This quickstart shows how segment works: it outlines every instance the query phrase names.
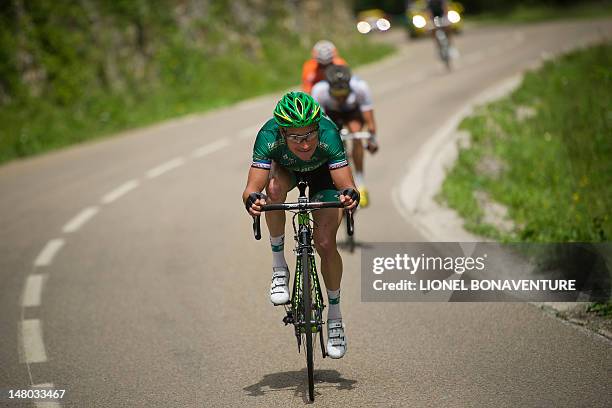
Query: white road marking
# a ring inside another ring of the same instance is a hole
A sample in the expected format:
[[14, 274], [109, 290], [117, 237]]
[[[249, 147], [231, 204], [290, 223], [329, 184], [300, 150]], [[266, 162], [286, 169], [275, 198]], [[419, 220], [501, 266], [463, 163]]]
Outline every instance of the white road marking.
[[36, 274], [27, 276], [26, 284], [24, 290], [22, 304], [23, 307], [36, 307], [40, 306], [41, 302], [41, 296], [42, 290], [46, 276], [42, 274]]
[[[50, 399], [42, 401], [34, 401], [35, 406], [38, 408], [54, 408], [61, 407], [61, 404], [55, 399]], [[38, 389], [43, 389], [47, 391], [47, 392], [51, 392], [55, 391], [55, 387], [53, 383], [46, 383], [40, 384], [32, 385], [31, 389], [35, 390]]]
[[39, 267], [46, 266], [50, 265], [58, 251], [64, 246], [65, 242], [63, 239], [54, 239], [49, 241], [35, 260], [34, 262], [34, 266]]
[[[416, 227], [427, 240], [434, 242], [442, 241], [441, 237], [448, 239], [449, 235], [453, 234], [453, 241], [465, 242], [482, 240], [465, 231], [447, 226], [455, 223], [456, 215], [449, 210], [443, 214], [439, 211], [431, 211], [435, 204], [434, 197], [441, 186], [446, 175], [446, 169], [456, 151], [456, 140], [451, 138], [457, 135], [455, 131], [463, 118], [472, 112], [473, 107], [500, 98], [519, 86], [522, 76], [516, 75], [486, 89], [468, 101], [435, 132], [419, 149], [399, 184], [395, 185], [392, 191], [392, 202], [400, 214], [407, 222]], [[454, 216], [443, 220], [450, 212]], [[430, 217], [436, 217], [435, 221]]]
[[107, 204], [111, 203], [139, 186], [139, 180], [130, 180], [103, 196], [102, 200], [101, 200], [103, 204]]
[[229, 145], [229, 139], [225, 138], [203, 146], [193, 151], [192, 157], [199, 158], [219, 150]]
[[181, 166], [186, 162], [182, 157], [177, 157], [158, 166], [149, 170], [148, 170], [146, 174], [148, 178], [154, 178], [159, 176], [165, 173]]
[[258, 131], [260, 130], [263, 125], [264, 124], [260, 124], [258, 125], [252, 126], [248, 128], [244, 129], [239, 132], [239, 138], [244, 139], [248, 138], [252, 138], [254, 141]]
[[21, 336], [23, 351], [23, 357], [26, 363], [40, 363], [48, 361], [42, 337], [42, 332], [41, 321], [38, 319], [30, 319], [21, 321]]
[[61, 407], [61, 404], [59, 402], [55, 401], [36, 401], [35, 404], [36, 408], [57, 408]]
[[99, 212], [99, 207], [95, 206], [91, 206], [93, 207], [88, 207], [83, 210], [78, 214], [63, 227], [63, 233], [70, 233], [78, 231], [81, 227]]

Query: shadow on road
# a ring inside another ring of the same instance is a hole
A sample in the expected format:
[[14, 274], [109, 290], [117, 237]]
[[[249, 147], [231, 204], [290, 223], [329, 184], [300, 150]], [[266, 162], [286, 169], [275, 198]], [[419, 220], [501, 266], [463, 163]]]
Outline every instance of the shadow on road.
[[[306, 402], [308, 402], [307, 389], [307, 374], [306, 369], [298, 371], [292, 371], [269, 374], [265, 375], [261, 381], [252, 385], [242, 388], [247, 392], [249, 396], [262, 396], [270, 392], [288, 390], [294, 390], [294, 395], [299, 396]], [[333, 387], [339, 390], [352, 390], [357, 381], [355, 380], [343, 378], [341, 374], [335, 370], [315, 370], [315, 392], [321, 388]]]
[[[373, 245], [365, 242], [355, 241], [354, 243], [355, 249], [368, 249], [373, 247]], [[338, 241], [337, 244], [338, 248], [344, 251], [348, 251], [350, 250], [350, 246], [349, 241], [345, 240], [343, 241]]]

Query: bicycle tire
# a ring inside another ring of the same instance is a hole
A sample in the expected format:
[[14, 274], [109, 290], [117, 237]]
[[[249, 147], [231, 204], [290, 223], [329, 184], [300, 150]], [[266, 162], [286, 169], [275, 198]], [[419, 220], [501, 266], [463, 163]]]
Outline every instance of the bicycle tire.
[[301, 255], [302, 259], [302, 285], [304, 326], [306, 359], [307, 359], [308, 386], [309, 400], [314, 402], [314, 354], [313, 349], [312, 322], [312, 306], [310, 276], [310, 256], [307, 249], [304, 248]]

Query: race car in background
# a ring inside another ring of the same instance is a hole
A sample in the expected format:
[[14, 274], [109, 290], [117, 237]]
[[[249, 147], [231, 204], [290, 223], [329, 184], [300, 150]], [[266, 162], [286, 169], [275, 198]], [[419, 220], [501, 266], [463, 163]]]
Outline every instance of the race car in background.
[[[426, 34], [432, 29], [432, 23], [426, 5], [426, 1], [422, 0], [411, 1], [406, 11], [407, 23], [407, 28], [411, 38], [416, 38]], [[449, 1], [447, 18], [453, 32], [460, 32], [463, 27], [462, 15], [464, 8], [460, 2]]]

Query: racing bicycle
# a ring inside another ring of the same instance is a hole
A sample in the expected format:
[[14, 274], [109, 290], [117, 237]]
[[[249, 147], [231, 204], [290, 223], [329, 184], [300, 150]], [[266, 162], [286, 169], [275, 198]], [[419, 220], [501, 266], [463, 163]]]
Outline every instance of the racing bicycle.
[[[311, 216], [312, 212], [326, 208], [344, 208], [341, 202], [310, 202], [306, 193], [308, 183], [300, 179], [297, 184], [299, 191], [298, 201], [293, 203], [269, 204], [262, 206], [262, 211], [272, 211], [279, 210], [293, 212], [292, 221], [296, 246], [293, 252], [297, 255], [296, 266], [290, 300], [285, 306], [286, 316], [282, 319], [285, 325], [293, 324], [299, 352], [304, 350], [307, 364], [308, 384], [308, 392], [310, 401], [314, 401], [314, 348], [317, 336], [319, 337], [322, 357], [326, 358], [326, 351], [323, 330], [323, 311], [325, 307], [316, 267], [313, 240], [314, 221]], [[353, 234], [354, 227], [351, 210], [345, 210], [347, 230], [349, 236]], [[260, 216], [256, 216], [253, 222], [254, 239], [261, 240]]]
[[438, 47], [439, 54], [441, 59], [446, 66], [447, 70], [451, 70], [450, 42], [445, 30], [447, 26], [449, 26], [447, 19], [436, 16], [433, 19], [433, 28], [435, 37]]

